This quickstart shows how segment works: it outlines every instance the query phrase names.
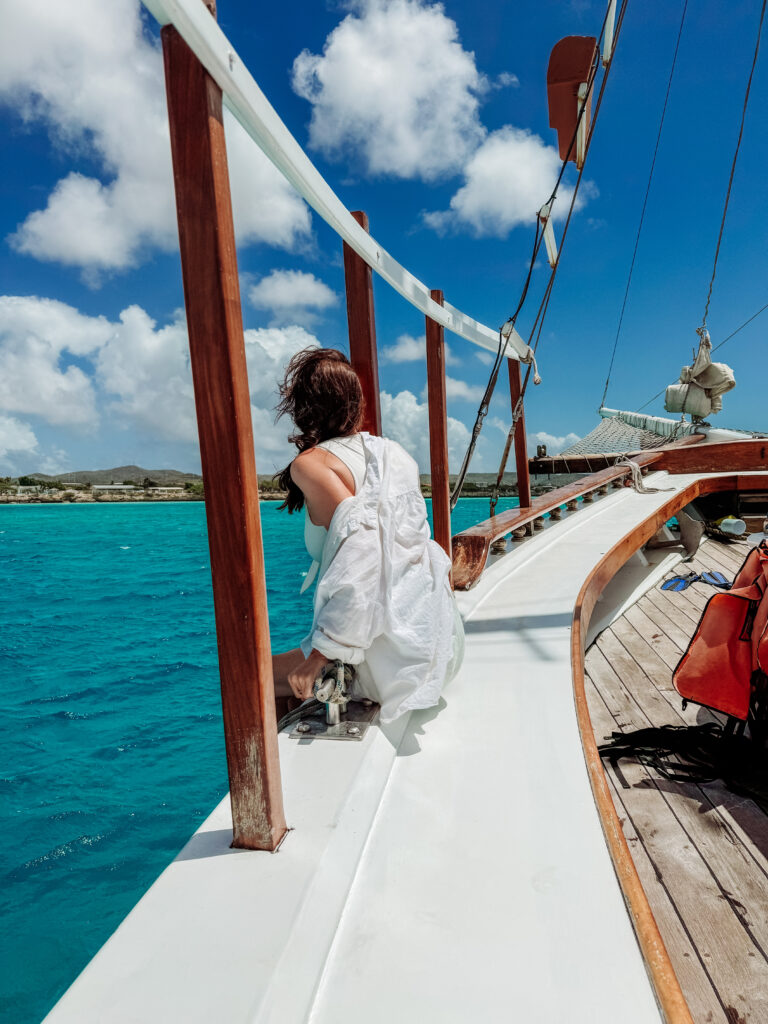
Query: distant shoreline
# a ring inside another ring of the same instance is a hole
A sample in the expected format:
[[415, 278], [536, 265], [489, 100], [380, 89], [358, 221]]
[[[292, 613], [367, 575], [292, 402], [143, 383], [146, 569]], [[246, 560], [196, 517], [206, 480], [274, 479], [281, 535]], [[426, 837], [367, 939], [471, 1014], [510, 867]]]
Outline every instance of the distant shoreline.
[[[172, 495], [132, 494], [115, 494], [97, 497], [87, 492], [74, 492], [74, 497], [68, 498], [58, 495], [0, 494], [0, 505], [61, 505], [84, 504], [109, 504], [116, 503], [139, 504], [198, 503], [204, 502], [204, 496], [195, 494], [187, 495], [176, 494]], [[281, 501], [286, 496], [279, 492], [259, 492], [259, 500], [264, 501]]]
[[[142, 490], [137, 493], [124, 492], [120, 493], [95, 494], [91, 491], [77, 491], [70, 488], [65, 491], [42, 493], [0, 493], [0, 505], [53, 505], [126, 503], [131, 504], [154, 504], [204, 502], [204, 495], [198, 492], [169, 494], [165, 493], [153, 493], [153, 489]], [[492, 495], [492, 487], [467, 487], [461, 497], [465, 499], [489, 499]], [[259, 490], [259, 500], [268, 502], [285, 501], [287, 493], [270, 489]], [[537, 497], [559, 485], [553, 481], [546, 484], [534, 483], [531, 488], [532, 494]], [[499, 492], [499, 498], [518, 498], [517, 485], [504, 485]], [[431, 487], [422, 485], [421, 491], [426, 500], [431, 498]]]

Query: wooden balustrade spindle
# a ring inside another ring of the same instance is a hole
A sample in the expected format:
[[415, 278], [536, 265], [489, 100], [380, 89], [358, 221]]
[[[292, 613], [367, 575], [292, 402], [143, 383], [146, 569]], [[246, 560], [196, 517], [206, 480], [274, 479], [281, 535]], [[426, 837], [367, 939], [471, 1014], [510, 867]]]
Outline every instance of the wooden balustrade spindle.
[[261, 527], [234, 235], [223, 124], [221, 92], [173, 26], [165, 26], [162, 35], [182, 269], [205, 495], [219, 656], [222, 703], [233, 822], [233, 847], [274, 850], [287, 832], [282, 803]]
[[[427, 386], [430, 442], [430, 454], [433, 528], [434, 538], [451, 558], [450, 484], [449, 480], [444, 330], [442, 326], [426, 316], [426, 329]], [[431, 290], [431, 298], [441, 306], [444, 301], [443, 291]]]
[[[343, 248], [351, 364], [359, 376], [365, 401], [365, 416], [362, 428], [372, 434], [381, 435], [381, 422], [376, 335], [373, 296], [372, 269], [345, 241]], [[361, 211], [353, 211], [352, 215], [365, 230], [370, 230], [367, 215]]]
[[[516, 425], [514, 440], [519, 504], [521, 508], [531, 507], [531, 492], [524, 412], [521, 408], [521, 413]], [[521, 370], [520, 363], [516, 360], [508, 359], [508, 368], [510, 385], [511, 403], [513, 413], [521, 392]]]

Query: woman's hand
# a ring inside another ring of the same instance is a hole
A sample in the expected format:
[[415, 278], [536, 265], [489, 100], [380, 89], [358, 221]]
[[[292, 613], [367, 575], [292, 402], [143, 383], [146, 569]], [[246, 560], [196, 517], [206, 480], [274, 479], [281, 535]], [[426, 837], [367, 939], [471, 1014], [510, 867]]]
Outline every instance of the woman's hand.
[[301, 700], [305, 700], [313, 696], [313, 686], [315, 681], [330, 660], [313, 648], [308, 657], [299, 666], [288, 673], [287, 680], [295, 696]]

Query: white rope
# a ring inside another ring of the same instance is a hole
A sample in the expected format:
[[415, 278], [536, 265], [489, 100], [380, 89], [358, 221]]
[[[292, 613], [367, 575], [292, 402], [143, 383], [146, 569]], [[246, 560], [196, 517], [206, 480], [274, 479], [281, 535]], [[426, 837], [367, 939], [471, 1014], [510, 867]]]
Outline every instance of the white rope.
[[[269, 102], [231, 44], [201, 0], [141, 0], [161, 25], [172, 24], [223, 92], [225, 104], [269, 159], [316, 212], [362, 259], [413, 306], [449, 331], [495, 354], [498, 348], [498, 330], [490, 328], [447, 303], [440, 305], [433, 300], [427, 287], [399, 263], [360, 226], [309, 159]], [[510, 334], [506, 357], [525, 362], [530, 361], [531, 349], [514, 329]]]
[[643, 482], [640, 464], [625, 456], [616, 460], [615, 465], [629, 467], [631, 475], [633, 488], [637, 493], [646, 494], [657, 493], [663, 491], [674, 491], [674, 487], [661, 488], [659, 487], [647, 487]]

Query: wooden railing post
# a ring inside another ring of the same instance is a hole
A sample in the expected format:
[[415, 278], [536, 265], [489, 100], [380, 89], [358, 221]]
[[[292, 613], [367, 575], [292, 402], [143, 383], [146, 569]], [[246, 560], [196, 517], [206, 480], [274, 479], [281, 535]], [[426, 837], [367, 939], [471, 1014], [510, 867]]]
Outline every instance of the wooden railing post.
[[[444, 328], [429, 317], [426, 317], [426, 346], [428, 409], [429, 421], [432, 506], [434, 538], [451, 558], [450, 492], [448, 455]], [[443, 291], [431, 290], [431, 298], [442, 306], [444, 300]]]
[[274, 851], [286, 832], [281, 790], [261, 526], [233, 224], [223, 124], [221, 92], [173, 26], [165, 26], [162, 35], [182, 269], [205, 494], [219, 658], [222, 703], [233, 822], [233, 846]]
[[[531, 498], [530, 481], [524, 411], [522, 409], [516, 426], [514, 440], [519, 504], [521, 508], [531, 506]], [[511, 402], [513, 413], [521, 392], [521, 370], [520, 363], [516, 360], [508, 359], [508, 367], [510, 384]]]
[[[351, 364], [360, 378], [365, 402], [365, 415], [363, 429], [375, 435], [381, 435], [381, 423], [376, 336], [373, 295], [372, 269], [345, 241], [343, 248]], [[370, 230], [367, 215], [361, 211], [353, 211], [352, 215], [365, 230]]]

